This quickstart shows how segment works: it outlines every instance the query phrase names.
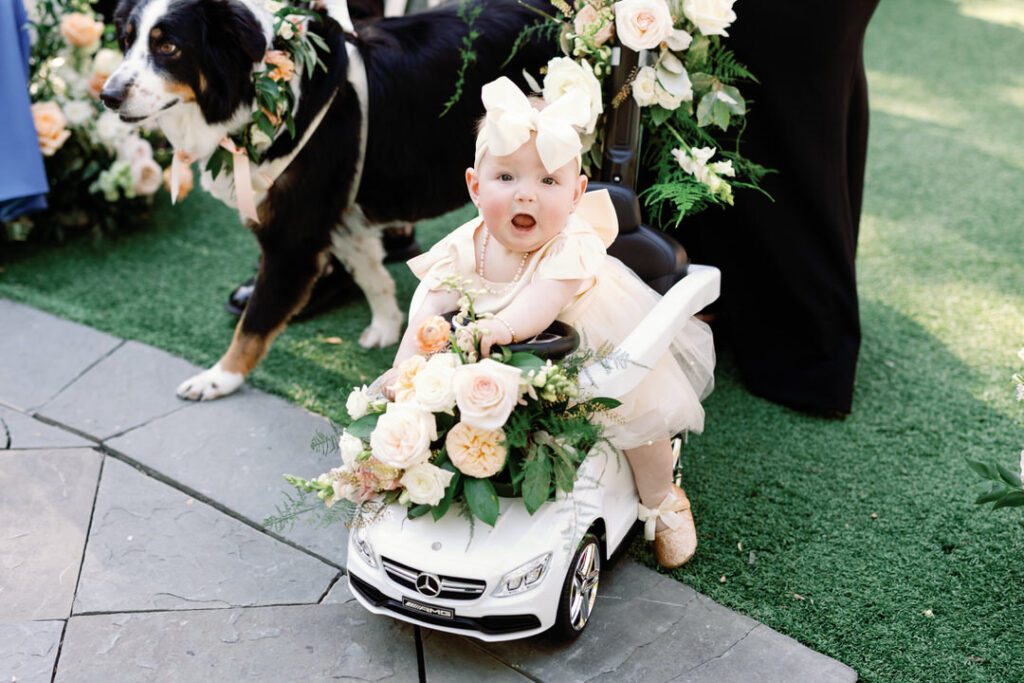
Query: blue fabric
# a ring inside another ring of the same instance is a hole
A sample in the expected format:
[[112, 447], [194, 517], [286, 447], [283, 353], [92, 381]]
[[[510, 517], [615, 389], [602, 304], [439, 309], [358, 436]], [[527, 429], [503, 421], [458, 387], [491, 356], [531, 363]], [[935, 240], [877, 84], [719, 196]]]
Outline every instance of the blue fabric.
[[31, 104], [28, 92], [28, 62], [30, 43], [25, 26], [28, 20], [21, 0], [0, 0], [0, 120], [3, 124], [0, 128], [0, 220], [6, 221], [28, 212], [46, 208], [45, 195], [49, 189], [31, 111]]

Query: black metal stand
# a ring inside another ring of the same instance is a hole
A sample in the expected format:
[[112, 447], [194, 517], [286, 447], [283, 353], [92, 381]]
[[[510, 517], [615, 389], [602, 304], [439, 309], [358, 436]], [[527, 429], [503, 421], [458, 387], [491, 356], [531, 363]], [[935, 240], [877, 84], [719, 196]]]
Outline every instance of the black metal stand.
[[414, 624], [414, 636], [417, 661], [418, 679], [420, 683], [426, 683], [425, 663], [421, 632], [421, 628]]

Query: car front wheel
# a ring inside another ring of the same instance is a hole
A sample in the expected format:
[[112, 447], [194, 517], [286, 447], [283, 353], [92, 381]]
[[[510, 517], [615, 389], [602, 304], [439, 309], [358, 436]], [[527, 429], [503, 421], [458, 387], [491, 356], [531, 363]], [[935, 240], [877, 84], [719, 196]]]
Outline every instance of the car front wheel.
[[572, 640], [578, 637], [586, 627], [593, 611], [598, 591], [601, 567], [601, 548], [599, 539], [591, 532], [583, 537], [571, 562], [562, 589], [555, 622], [551, 632], [554, 637], [560, 640]]

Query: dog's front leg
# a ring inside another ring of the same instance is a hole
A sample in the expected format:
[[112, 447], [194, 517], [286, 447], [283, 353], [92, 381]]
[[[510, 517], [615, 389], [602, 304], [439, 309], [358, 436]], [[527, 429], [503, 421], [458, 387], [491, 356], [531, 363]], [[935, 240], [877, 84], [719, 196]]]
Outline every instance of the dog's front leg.
[[331, 251], [349, 272], [366, 297], [371, 310], [371, 324], [360, 334], [359, 343], [364, 348], [386, 347], [399, 342], [404, 317], [397, 303], [395, 282], [383, 264], [385, 254], [381, 240], [381, 229], [377, 226], [369, 225], [356, 206], [352, 211], [347, 213], [344, 222], [335, 227], [331, 234]]
[[325, 254], [275, 254], [271, 256], [264, 250], [254, 291], [237, 326], [229, 349], [214, 366], [179, 385], [176, 395], [187, 400], [211, 400], [233, 393], [242, 385], [247, 375], [267, 352], [272, 341], [285, 327], [289, 319], [305, 305], [320, 270]]

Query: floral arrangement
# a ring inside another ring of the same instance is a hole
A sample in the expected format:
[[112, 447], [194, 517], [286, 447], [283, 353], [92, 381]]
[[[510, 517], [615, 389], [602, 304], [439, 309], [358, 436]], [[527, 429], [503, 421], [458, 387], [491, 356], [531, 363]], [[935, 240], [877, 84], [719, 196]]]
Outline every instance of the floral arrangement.
[[[294, 139], [296, 132], [294, 117], [296, 88], [291, 87], [292, 82], [298, 83], [305, 74], [312, 74], [317, 67], [327, 70], [318, 52], [329, 53], [329, 47], [321, 37], [308, 29], [309, 20], [320, 16], [308, 7], [315, 3], [302, 0], [297, 5], [271, 0], [266, 0], [265, 7], [273, 14], [274, 38], [274, 49], [268, 50], [252, 76], [255, 93], [254, 109], [251, 124], [230, 136], [236, 149], [245, 151], [250, 160], [258, 164], [277, 136], [285, 129]], [[231, 151], [220, 147], [206, 164], [215, 178], [231, 157]]]
[[[732, 0], [579, 0], [571, 5], [565, 0], [553, 0], [556, 16], [544, 15], [548, 22], [526, 27], [512, 53], [527, 40], [544, 33], [557, 36], [563, 56], [553, 58], [547, 64], [542, 83], [530, 83], [549, 103], [570, 89], [580, 88], [588, 94], [592, 105], [590, 122], [581, 132], [584, 143], [584, 170], [591, 176], [600, 168], [604, 146], [603, 120], [609, 110], [621, 106], [630, 96], [640, 108], [644, 150], [643, 159], [651, 180], [640, 194], [655, 221], [664, 226], [678, 226], [682, 219], [712, 204], [732, 204], [734, 187], [756, 187], [767, 170], [743, 158], [736, 149], [747, 106], [737, 83], [756, 80], [723, 44], [728, 28], [736, 19]], [[620, 91], [610, 93], [614, 42], [641, 53], [640, 66], [629, 75]], [[734, 150], [723, 149], [711, 131], [712, 127], [731, 134]]]
[[[90, 232], [96, 237], [145, 219], [154, 194], [166, 181], [164, 168], [169, 165], [170, 155], [158, 134], [152, 131], [137, 132], [99, 104], [99, 94], [107, 78], [123, 60], [116, 46], [113, 26], [107, 26], [93, 14], [88, 0], [38, 0], [28, 5], [32, 38], [29, 85], [33, 117], [50, 187], [47, 211], [5, 224], [7, 239], [26, 240], [31, 232], [61, 238], [70, 233]], [[182, 189], [186, 194], [193, 184], [188, 177]]]
[[[578, 375], [584, 364], [594, 359], [578, 353], [555, 364], [532, 353], [505, 350], [493, 357], [480, 359], [480, 325], [488, 316], [475, 314], [468, 282], [453, 277], [444, 284], [461, 293], [460, 309], [450, 324], [443, 316], [426, 320], [417, 331], [418, 353], [401, 364], [391, 387], [394, 401], [365, 386], [352, 390], [345, 407], [352, 421], [336, 441], [342, 464], [312, 480], [286, 475], [286, 479], [303, 493], [314, 493], [329, 508], [344, 500], [353, 510], [355, 520], [395, 502], [407, 506], [410, 519], [430, 513], [437, 521], [457, 502], [468, 517], [494, 525], [499, 513], [498, 493], [520, 497], [531, 514], [558, 492], [572, 492], [580, 463], [602, 438], [602, 427], [594, 415], [618, 406], [617, 400], [580, 397]], [[287, 513], [268, 522], [273, 524], [289, 517]]]
[[[980, 494], [975, 501], [976, 504], [982, 504], [993, 503], [993, 509], [1005, 507], [1019, 507], [1024, 506], [1024, 486], [1021, 481], [1024, 477], [1024, 450], [1021, 450], [1019, 468], [1015, 473], [1011, 468], [999, 463], [992, 464], [978, 461], [968, 460], [967, 464], [981, 477], [990, 482], [988, 490]], [[1024, 403], [1024, 367], [1013, 375], [1012, 379], [1016, 386], [1016, 400]], [[1024, 347], [1018, 351], [1018, 357], [1024, 363]]]

